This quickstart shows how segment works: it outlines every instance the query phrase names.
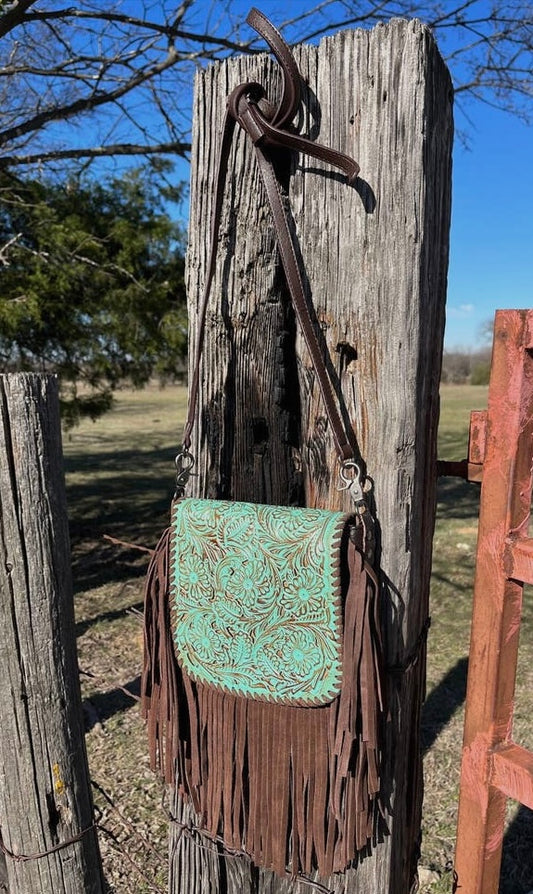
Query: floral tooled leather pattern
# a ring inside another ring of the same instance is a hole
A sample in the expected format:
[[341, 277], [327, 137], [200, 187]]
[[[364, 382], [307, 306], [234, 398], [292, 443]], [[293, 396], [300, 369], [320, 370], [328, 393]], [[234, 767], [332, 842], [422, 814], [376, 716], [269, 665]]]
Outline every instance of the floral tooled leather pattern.
[[340, 540], [347, 516], [339, 512], [187, 498], [175, 504], [172, 523], [171, 608], [174, 643], [178, 661], [193, 679], [238, 695], [285, 704], [322, 704], [332, 700], [340, 690], [342, 650], [339, 568]]

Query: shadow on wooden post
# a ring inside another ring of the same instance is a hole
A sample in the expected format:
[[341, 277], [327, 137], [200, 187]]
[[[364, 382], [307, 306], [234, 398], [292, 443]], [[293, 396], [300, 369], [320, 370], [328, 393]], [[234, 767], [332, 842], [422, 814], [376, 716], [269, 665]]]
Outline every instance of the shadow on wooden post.
[[[330, 891], [360, 894], [407, 894], [415, 881], [420, 831], [422, 791], [419, 720], [425, 684], [425, 640], [436, 494], [436, 440], [447, 265], [451, 183], [452, 93], [450, 78], [428, 29], [418, 22], [395, 21], [370, 31], [343, 32], [314, 47], [296, 48], [295, 55], [306, 86], [300, 131], [357, 159], [362, 175], [353, 189], [328, 169], [296, 157], [287, 189], [309, 290], [333, 374], [338, 379], [345, 417], [350, 419], [371, 480], [379, 528], [383, 611], [389, 670], [385, 792], [388, 831], [375, 849], [356, 866], [323, 882]], [[201, 446], [194, 495], [274, 503], [349, 509], [336, 489], [335, 453], [312, 366], [297, 329], [281, 271], [268, 208], [250, 147], [240, 135], [233, 150], [222, 218], [217, 271], [206, 328], [199, 424], [192, 443]], [[213, 196], [214, 166], [227, 94], [239, 83], [258, 80], [275, 99], [280, 74], [269, 56], [234, 59], [199, 73], [196, 86], [188, 275], [192, 347], [196, 336], [196, 316], [205, 274]], [[184, 833], [182, 826], [196, 820], [177, 795], [174, 806], [178, 820], [171, 830], [170, 894], [280, 894], [313, 889], [252, 867], [245, 856], [218, 855], [216, 845]]]
[[63, 473], [57, 382], [52, 376], [16, 374], [0, 377], [0, 764], [3, 773], [0, 791], [0, 829], [6, 856], [7, 889], [13, 894], [101, 894], [103, 887], [100, 858], [93, 813], [81, 705], [75, 635], [66, 504]]

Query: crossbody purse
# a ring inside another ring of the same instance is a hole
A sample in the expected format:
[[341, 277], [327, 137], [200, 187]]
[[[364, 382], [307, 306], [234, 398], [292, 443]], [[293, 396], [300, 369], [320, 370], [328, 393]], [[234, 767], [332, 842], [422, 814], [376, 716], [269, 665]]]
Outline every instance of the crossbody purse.
[[[300, 103], [300, 77], [294, 58], [276, 28], [255, 8], [246, 20], [267, 40], [283, 71], [283, 95], [276, 110], [266, 102], [263, 88], [256, 83], [241, 84], [230, 94], [223, 128], [216, 180], [210, 254], [200, 312], [183, 443], [177, 458], [177, 486], [169, 527], [155, 550], [148, 572], [145, 601], [145, 652], [142, 682], [142, 711], [147, 720], [151, 763], [192, 802], [203, 831], [232, 850], [248, 854], [255, 864], [284, 875], [317, 872], [323, 877], [346, 868], [376, 837], [380, 783], [380, 724], [382, 712], [378, 582], [370, 561], [372, 524], [352, 437], [343, 424], [323, 355], [315, 332], [272, 157], [281, 148], [304, 152], [339, 167], [353, 183], [359, 170], [352, 158], [299, 136], [289, 127]], [[352, 513], [189, 497], [184, 494], [195, 460], [190, 444], [196, 415], [207, 307], [215, 268], [219, 226], [230, 147], [236, 123], [251, 138], [268, 201], [291, 300], [310, 354], [339, 458], [342, 486], [350, 490], [354, 503]]]

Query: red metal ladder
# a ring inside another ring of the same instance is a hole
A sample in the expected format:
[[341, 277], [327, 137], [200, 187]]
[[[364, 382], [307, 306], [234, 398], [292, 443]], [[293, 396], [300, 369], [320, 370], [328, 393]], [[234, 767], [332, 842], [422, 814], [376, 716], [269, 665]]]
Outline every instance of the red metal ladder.
[[533, 540], [528, 531], [532, 496], [533, 431], [533, 310], [497, 311], [495, 320], [493, 353], [487, 413], [473, 415], [467, 477], [479, 479], [482, 467], [482, 479], [478, 538], [458, 817], [454, 890], [462, 894], [498, 894], [506, 799], [513, 798], [533, 809], [533, 753], [512, 742], [513, 707], [523, 592], [524, 584], [533, 584]]

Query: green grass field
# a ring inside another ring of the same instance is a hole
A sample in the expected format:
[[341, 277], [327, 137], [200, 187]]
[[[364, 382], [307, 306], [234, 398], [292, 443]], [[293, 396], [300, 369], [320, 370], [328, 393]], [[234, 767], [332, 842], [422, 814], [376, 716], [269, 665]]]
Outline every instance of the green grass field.
[[[101, 836], [110, 894], [134, 890], [142, 894], [154, 889], [127, 865], [117, 849], [117, 841], [127, 848], [164, 890], [166, 855], [166, 818], [159, 805], [163, 790], [147, 766], [145, 739], [134, 698], [124, 691], [138, 692], [142, 644], [140, 616], [145, 556], [133, 549], [120, 549], [101, 538], [105, 534], [150, 547], [165, 526], [173, 484], [173, 459], [181, 431], [185, 405], [185, 389], [151, 387], [141, 392], [120, 392], [114, 410], [96, 423], [87, 422], [64, 436], [64, 445], [73, 552], [78, 638], [91, 776], [106, 789], [120, 810], [160, 852], [154, 855], [142, 839], [132, 844], [131, 831], [98, 793], [95, 798], [112, 835]], [[459, 772], [479, 498], [478, 486], [450, 479], [440, 481], [431, 591], [432, 624], [428, 644], [427, 695], [424, 708], [422, 736], [425, 767], [425, 794], [422, 849], [422, 892], [451, 892]], [[443, 459], [461, 459], [466, 455], [469, 411], [486, 407], [487, 388], [449, 385], [443, 388], [438, 456]], [[500, 894], [528, 894], [533, 887], [532, 823], [529, 811], [510, 804]], [[533, 707], [533, 643], [527, 639], [532, 613], [530, 601], [526, 600], [519, 668], [515, 731], [515, 741], [533, 748], [530, 723]]]
[[[428, 882], [422, 889], [433, 892], [448, 892], [452, 890], [451, 871], [453, 864], [464, 701], [465, 696], [472, 592], [476, 542], [479, 487], [457, 479], [441, 479], [439, 483], [437, 516], [434, 540], [430, 609], [432, 621], [428, 642], [427, 693], [423, 713], [423, 736], [425, 791], [423, 818], [422, 865], [428, 871]], [[467, 453], [469, 414], [471, 409], [483, 409], [486, 405], [486, 388], [449, 386], [441, 389], [441, 422], [439, 432], [439, 459], [463, 459]]]

